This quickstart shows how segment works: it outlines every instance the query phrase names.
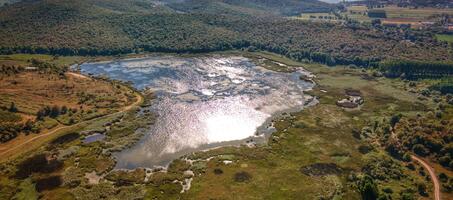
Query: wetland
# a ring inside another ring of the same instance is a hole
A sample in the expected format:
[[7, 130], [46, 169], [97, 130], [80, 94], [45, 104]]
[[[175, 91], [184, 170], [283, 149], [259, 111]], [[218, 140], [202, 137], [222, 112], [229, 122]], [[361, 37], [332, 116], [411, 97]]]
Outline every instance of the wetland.
[[272, 117], [285, 112], [300, 110], [312, 100], [304, 91], [311, 90], [315, 83], [299, 78], [303, 75], [307, 76], [311, 73], [300, 68], [290, 73], [282, 73], [269, 70], [262, 67], [251, 59], [240, 56], [231, 56], [209, 55], [211, 56], [193, 57], [158, 56], [92, 63], [86, 63], [79, 66], [82, 73], [97, 76], [105, 76], [112, 79], [130, 82], [138, 90], [151, 91], [157, 95], [149, 108], [142, 108], [157, 114], [156, 122], [139, 142], [130, 148], [116, 154], [117, 162], [116, 168], [122, 168], [131, 169], [139, 167], [148, 167], [165, 166], [174, 159], [191, 152], [222, 146], [241, 144], [245, 141], [264, 142], [266, 138], [273, 130], [271, 123]]

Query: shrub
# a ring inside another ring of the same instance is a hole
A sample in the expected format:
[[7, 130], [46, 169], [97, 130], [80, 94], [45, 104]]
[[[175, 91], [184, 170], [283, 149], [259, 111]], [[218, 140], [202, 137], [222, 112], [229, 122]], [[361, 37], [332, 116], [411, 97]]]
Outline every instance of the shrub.
[[223, 170], [219, 168], [215, 168], [217, 169], [214, 169], [214, 174], [218, 175], [223, 174]]
[[18, 110], [14, 102], [11, 102], [10, 106], [8, 110], [11, 112], [18, 112]]
[[393, 191], [392, 188], [388, 187], [387, 187], [383, 189], [383, 192], [390, 194], [394, 192]]
[[441, 117], [442, 119], [442, 111], [437, 111], [435, 114], [436, 117], [440, 119]]
[[448, 176], [444, 173], [440, 173], [439, 175], [439, 179], [440, 181], [445, 183], [446, 182], [448, 181]]
[[244, 182], [248, 181], [253, 177], [247, 172], [243, 171], [241, 172], [235, 173], [234, 178], [235, 181], [238, 182]]
[[360, 145], [358, 149], [360, 153], [365, 154], [366, 154], [372, 151], [373, 149], [374, 148], [370, 145]]
[[377, 186], [374, 181], [370, 176], [366, 175], [366, 176], [362, 178], [359, 182], [358, 188], [363, 200], [376, 200], [379, 196], [379, 194]]
[[412, 149], [414, 153], [415, 153], [421, 156], [425, 156], [429, 154], [429, 152], [424, 146], [420, 144], [415, 144], [417, 145], [414, 145]]
[[418, 191], [420, 195], [425, 196], [425, 197], [428, 196], [427, 189], [426, 185], [423, 183], [418, 183], [417, 186]]
[[413, 163], [409, 163], [406, 167], [411, 170], [415, 170], [416, 169], [414, 164]]
[[390, 120], [391, 127], [395, 127], [395, 126], [400, 120], [402, 116], [403, 115], [399, 114], [397, 115], [393, 115]]
[[411, 158], [409, 153], [405, 153], [402, 158], [404, 162], [405, 161], [407, 162], [411, 161]]
[[450, 156], [449, 156], [445, 155], [447, 156], [443, 156], [439, 158], [439, 162], [442, 166], [446, 167], [450, 164], [451, 160]]

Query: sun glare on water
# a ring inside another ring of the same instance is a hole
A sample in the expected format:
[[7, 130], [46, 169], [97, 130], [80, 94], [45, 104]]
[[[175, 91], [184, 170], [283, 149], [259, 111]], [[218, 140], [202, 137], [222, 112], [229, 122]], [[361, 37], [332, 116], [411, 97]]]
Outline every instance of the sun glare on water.
[[312, 84], [299, 79], [301, 72], [287, 73], [273, 72], [257, 66], [247, 58], [241, 57], [217, 57], [183, 58], [169, 56], [117, 61], [110, 63], [88, 63], [81, 66], [82, 72], [98, 75], [106, 75], [112, 78], [132, 82], [137, 89], [150, 89], [157, 92], [158, 96], [150, 108], [158, 117], [146, 136], [136, 145], [116, 155], [118, 163], [117, 168], [151, 167], [157, 165], [165, 165], [173, 159], [183, 155], [197, 150], [215, 147], [261, 135], [257, 129], [265, 123], [273, 114], [290, 109], [302, 108], [304, 101], [303, 91], [312, 88]]
[[262, 113], [253, 110], [249, 113], [242, 112], [244, 113], [229, 114], [224, 112], [214, 113], [206, 117], [206, 119], [202, 120], [206, 126], [206, 132], [208, 143], [212, 143], [230, 141], [243, 139], [248, 137], [253, 136], [256, 130], [263, 122], [268, 116], [263, 113]]

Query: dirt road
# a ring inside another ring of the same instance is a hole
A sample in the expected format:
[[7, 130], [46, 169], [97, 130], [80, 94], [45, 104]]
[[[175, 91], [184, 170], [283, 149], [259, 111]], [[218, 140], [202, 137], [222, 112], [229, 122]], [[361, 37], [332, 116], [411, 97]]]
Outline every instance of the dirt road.
[[434, 186], [434, 200], [441, 200], [440, 193], [440, 186], [439, 181], [434, 171], [435, 170], [428, 165], [425, 161], [420, 158], [417, 157], [413, 155], [412, 154], [411, 158], [416, 161], [420, 163], [429, 173]]

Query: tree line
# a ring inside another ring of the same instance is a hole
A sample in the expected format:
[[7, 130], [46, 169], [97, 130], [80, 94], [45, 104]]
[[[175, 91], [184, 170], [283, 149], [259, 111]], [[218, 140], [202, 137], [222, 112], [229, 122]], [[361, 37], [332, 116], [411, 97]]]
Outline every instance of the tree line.
[[[60, 107], [56, 105], [55, 105], [51, 107], [50, 106], [46, 106], [38, 111], [36, 115], [36, 119], [39, 120], [43, 120], [45, 117], [56, 118], [61, 115], [68, 113], [69, 109], [65, 106]], [[76, 110], [71, 110], [72, 113], [76, 112]]]
[[425, 62], [417, 61], [399, 60], [396, 61], [389, 61], [381, 62], [379, 65], [380, 70], [388, 77], [401, 77], [407, 79], [430, 78], [439, 78], [444, 77], [453, 76], [453, 62]]
[[442, 93], [443, 94], [453, 94], [453, 80], [451, 77], [450, 79], [446, 78], [448, 79], [443, 79], [438, 83], [435, 84], [431, 86], [430, 87], [431, 90], [436, 90]]
[[[68, 8], [61, 5], [48, 5], [44, 2], [40, 2], [39, 10], [52, 6], [58, 6], [49, 8], [41, 16], [36, 16], [27, 8], [21, 12], [5, 11], [0, 18], [0, 54], [24, 53], [60, 55], [64, 56], [77, 55], [87, 56], [112, 55], [146, 52], [199, 53], [237, 49], [264, 50], [283, 55], [298, 60], [305, 60], [332, 65], [340, 64], [345, 65], [369, 66], [378, 61], [389, 59], [408, 58], [420, 60], [449, 60], [447, 48], [439, 44], [428, 35], [403, 32], [396, 30], [377, 30], [367, 26], [358, 24], [349, 24], [341, 25], [318, 22], [308, 22], [272, 16], [263, 16], [246, 13], [230, 12], [226, 8], [192, 9], [183, 14], [169, 12], [141, 14], [132, 13], [122, 14], [111, 12], [91, 11], [89, 6], [72, 5]], [[55, 34], [54, 29], [55, 25], [60, 25], [62, 34]], [[399, 41], [410, 40], [414, 45], [408, 46]]]

